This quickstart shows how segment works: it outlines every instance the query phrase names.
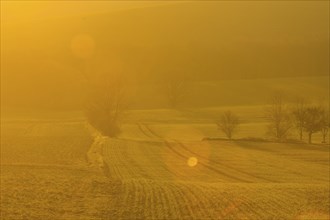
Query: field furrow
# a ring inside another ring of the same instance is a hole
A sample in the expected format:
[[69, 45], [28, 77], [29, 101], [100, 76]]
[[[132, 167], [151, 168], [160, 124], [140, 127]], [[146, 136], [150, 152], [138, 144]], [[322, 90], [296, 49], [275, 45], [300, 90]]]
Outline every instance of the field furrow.
[[[105, 138], [100, 148], [105, 167], [103, 176], [101, 168], [88, 166], [85, 160], [86, 154], [93, 141], [77, 123], [66, 122], [62, 125], [57, 122], [52, 127], [50, 122], [43, 122], [41, 126], [37, 123], [27, 123], [19, 129], [12, 125], [12, 130], [20, 135], [18, 139], [13, 135], [6, 135], [1, 140], [1, 168], [1, 219], [75, 219], [80, 220], [125, 219], [224, 219], [228, 220], [247, 219], [256, 220], [285, 219], [329, 219], [329, 209], [330, 205], [329, 190], [329, 150], [328, 146], [242, 141], [227, 141], [223, 140], [213, 141], [183, 140], [166, 137], [166, 125], [162, 127], [163, 131], [158, 131], [159, 127], [140, 123], [127, 125], [131, 136], [137, 138]], [[50, 134], [46, 136], [48, 130]]]

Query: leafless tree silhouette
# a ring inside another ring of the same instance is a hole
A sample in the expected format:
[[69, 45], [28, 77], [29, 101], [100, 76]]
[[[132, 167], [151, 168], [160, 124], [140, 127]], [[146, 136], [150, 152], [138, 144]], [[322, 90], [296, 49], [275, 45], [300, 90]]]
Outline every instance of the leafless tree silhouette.
[[323, 115], [322, 119], [323, 125], [321, 130], [323, 139], [323, 141], [321, 142], [326, 143], [326, 138], [328, 134], [330, 125], [329, 114], [329, 109], [325, 109]]
[[306, 101], [302, 98], [298, 98], [296, 101], [295, 106], [294, 104], [293, 110], [292, 112], [295, 126], [299, 133], [299, 137], [301, 141], [303, 138], [303, 133], [305, 120], [306, 114]]
[[292, 125], [290, 118], [289, 112], [287, 106], [284, 102], [283, 100], [283, 96], [280, 94], [275, 94], [271, 99], [270, 104], [266, 109], [266, 118], [269, 122], [268, 129], [267, 133], [272, 136], [281, 141], [286, 139], [290, 129], [291, 129]]
[[230, 111], [225, 111], [221, 116], [220, 120], [215, 123], [217, 124], [219, 129], [225, 133], [228, 138], [228, 139], [232, 139], [233, 134], [236, 132], [239, 125], [240, 124], [239, 119], [237, 115]]
[[317, 132], [321, 131], [324, 126], [324, 110], [322, 107], [316, 106], [311, 106], [307, 108], [306, 109], [306, 114], [304, 126], [305, 131], [308, 133], [308, 142], [311, 143], [312, 143], [312, 135]]
[[120, 133], [121, 121], [124, 112], [126, 108], [126, 105], [124, 101], [124, 85], [123, 78], [118, 75], [104, 74], [98, 79], [90, 82], [89, 81], [88, 86], [87, 99], [85, 105], [85, 113], [87, 117], [89, 123], [99, 131], [102, 135], [110, 137], [116, 137]]
[[176, 108], [181, 104], [183, 103], [189, 92], [188, 83], [191, 79], [187, 74], [179, 74], [177, 75], [169, 75], [167, 79], [166, 80], [166, 86], [168, 101], [170, 107], [172, 108]]

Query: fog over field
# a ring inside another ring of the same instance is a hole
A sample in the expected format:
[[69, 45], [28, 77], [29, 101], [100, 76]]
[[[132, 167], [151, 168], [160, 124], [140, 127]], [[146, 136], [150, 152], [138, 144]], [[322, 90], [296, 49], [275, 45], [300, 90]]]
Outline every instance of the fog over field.
[[329, 219], [330, 196], [329, 107], [329, 1], [15, 1], [3, 0], [1, 7], [1, 219], [224, 219]]

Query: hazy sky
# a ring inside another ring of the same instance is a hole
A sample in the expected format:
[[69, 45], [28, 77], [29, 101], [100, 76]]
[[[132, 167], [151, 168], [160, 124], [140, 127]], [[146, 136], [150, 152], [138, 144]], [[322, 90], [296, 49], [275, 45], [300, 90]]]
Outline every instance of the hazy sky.
[[134, 1], [1, 1], [1, 96], [3, 107], [15, 106], [20, 109], [32, 106], [75, 106], [74, 102], [81, 98], [81, 71], [88, 72], [92, 78], [99, 72], [122, 72], [135, 84], [161, 82], [169, 76], [191, 75], [201, 81], [232, 79], [268, 78], [325, 75], [329, 75], [329, 1], [202, 1], [167, 1], [144, 1], [140, 2]]
[[34, 20], [41, 20], [49, 18], [58, 17], [77, 16], [90, 14], [105, 13], [107, 12], [124, 10], [136, 8], [157, 6], [169, 4], [173, 4], [176, 2], [154, 1], [23, 1], [1, 0], [1, 14], [2, 22], [22, 22]]

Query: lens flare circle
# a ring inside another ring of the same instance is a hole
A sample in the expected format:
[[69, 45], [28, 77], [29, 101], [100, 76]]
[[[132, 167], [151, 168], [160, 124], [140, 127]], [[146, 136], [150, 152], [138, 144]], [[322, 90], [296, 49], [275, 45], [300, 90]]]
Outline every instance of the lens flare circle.
[[193, 167], [197, 165], [198, 163], [198, 159], [195, 157], [191, 157], [189, 158], [188, 158], [187, 162], [188, 166]]

